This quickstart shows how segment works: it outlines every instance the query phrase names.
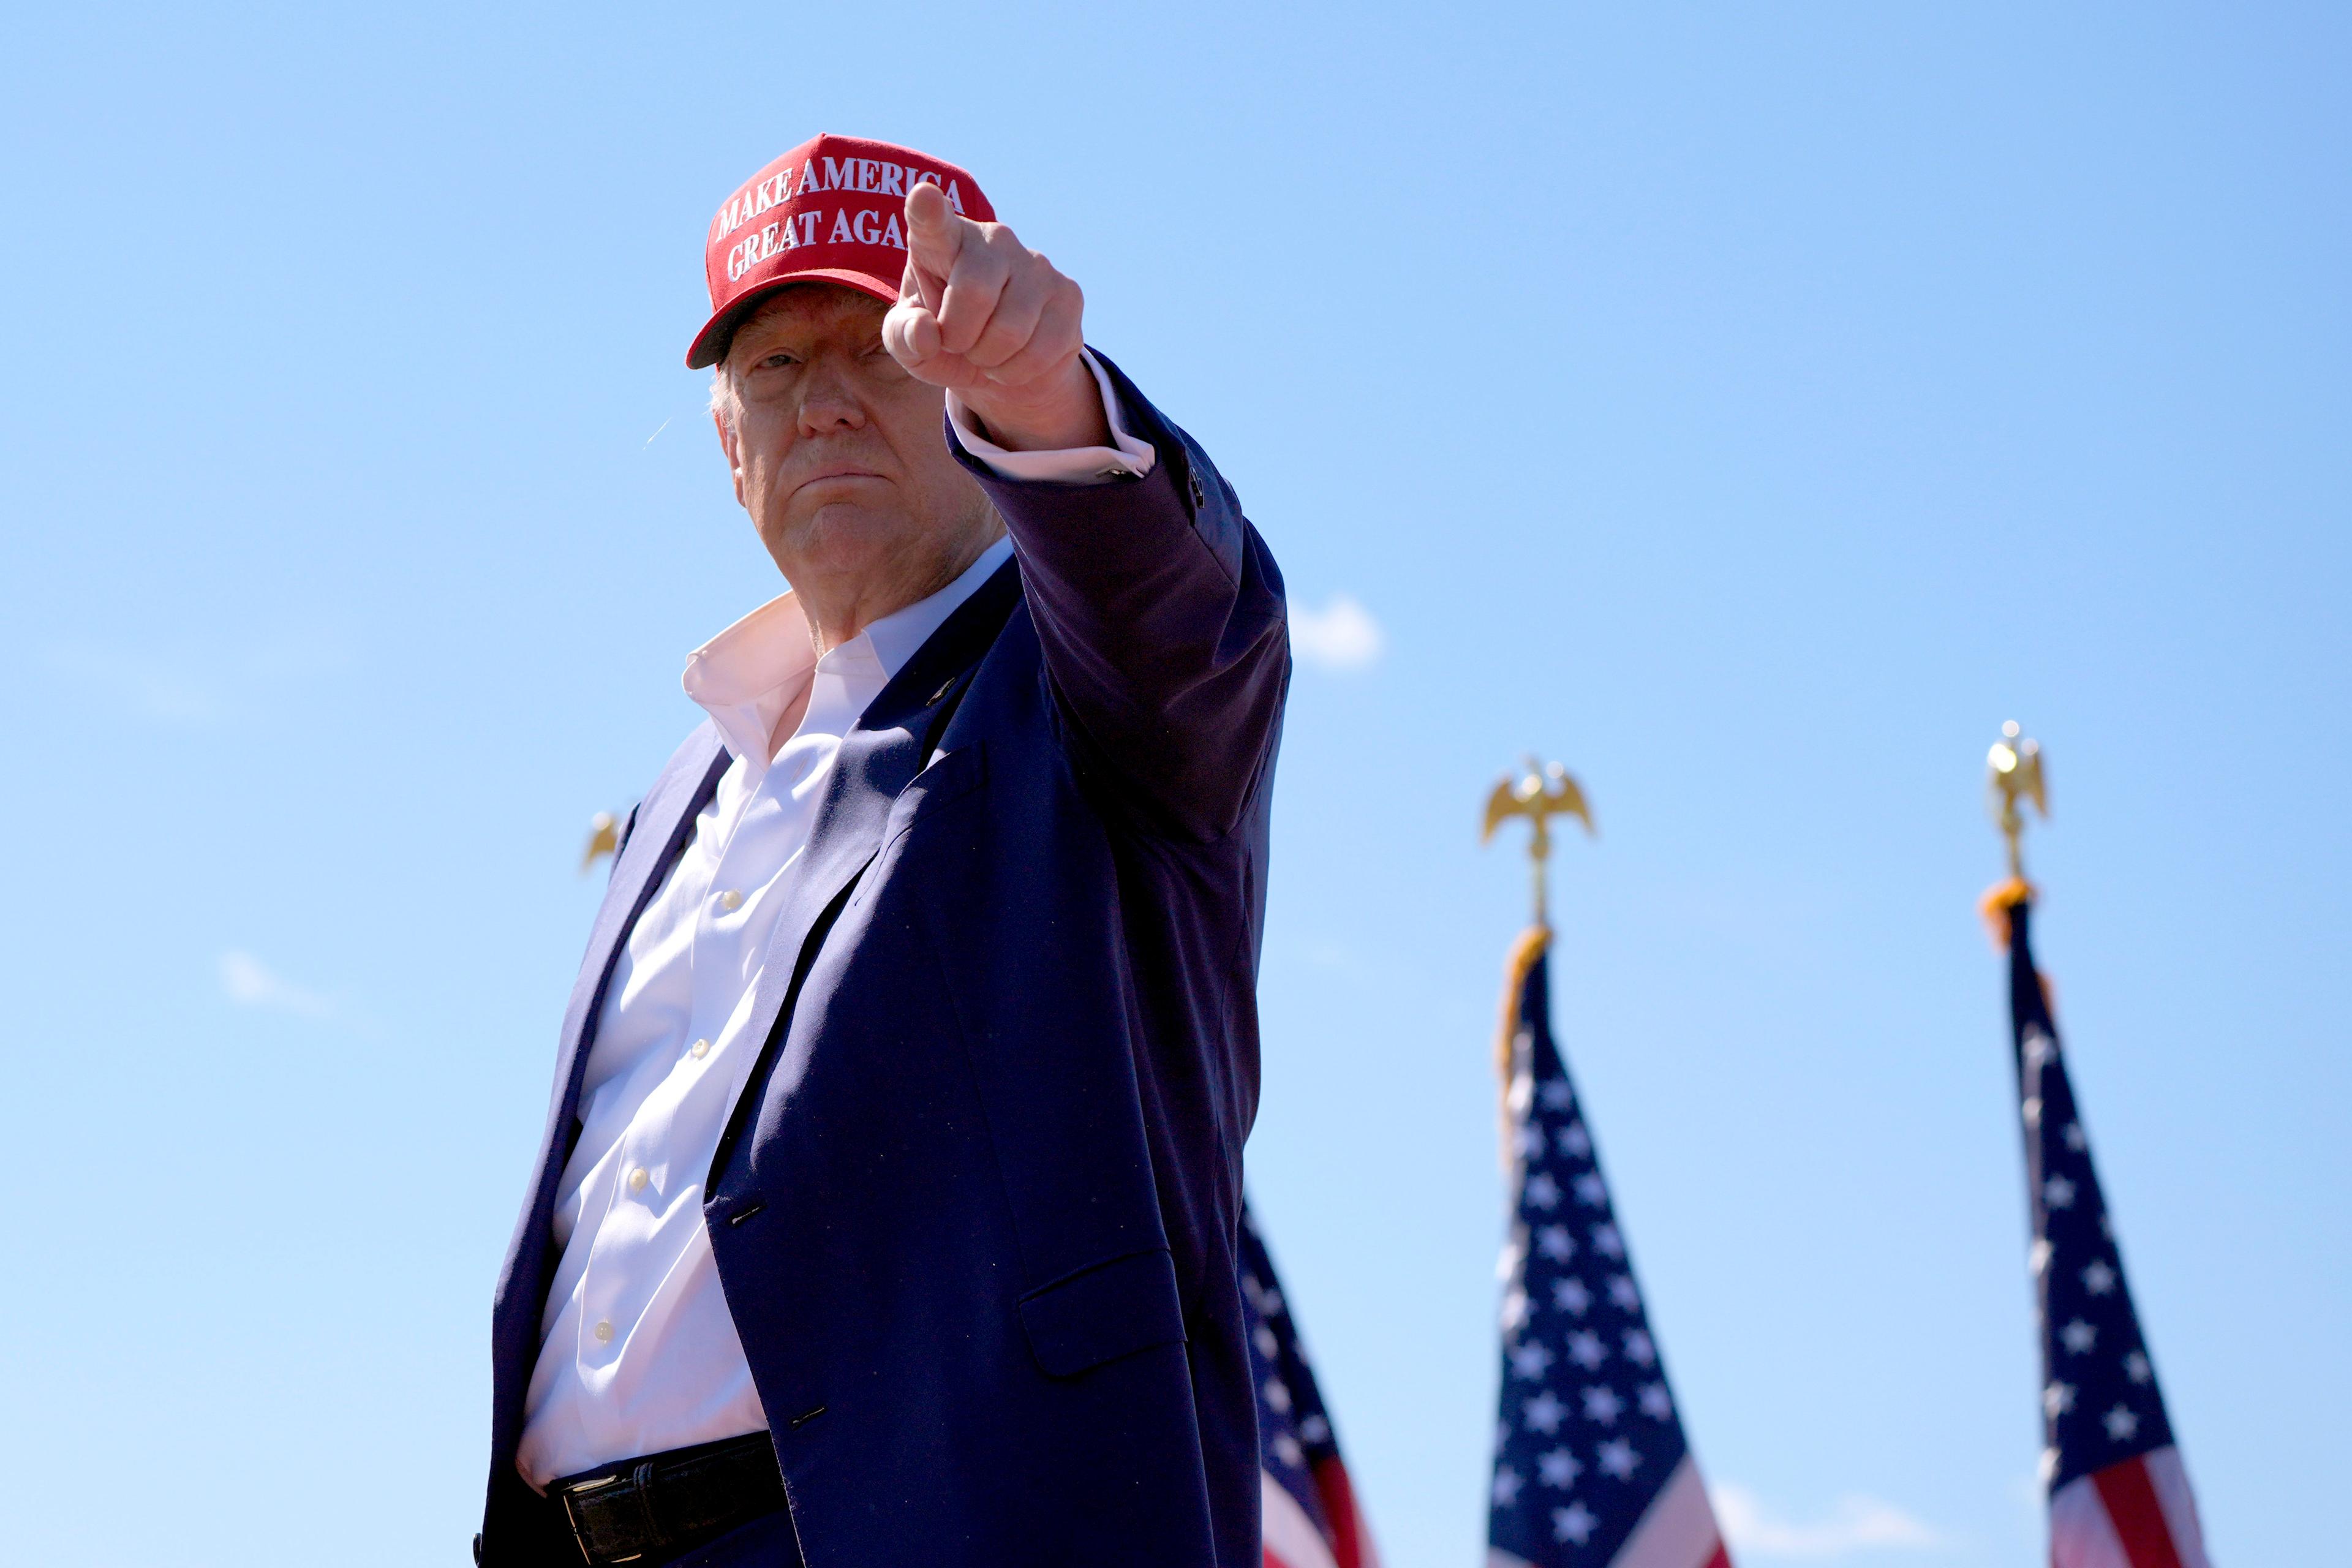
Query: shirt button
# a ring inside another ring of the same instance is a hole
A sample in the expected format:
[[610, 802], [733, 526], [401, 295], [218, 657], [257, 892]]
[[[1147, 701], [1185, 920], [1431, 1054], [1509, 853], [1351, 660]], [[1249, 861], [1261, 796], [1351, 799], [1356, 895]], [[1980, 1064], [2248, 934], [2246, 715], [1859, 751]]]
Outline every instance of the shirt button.
[[613, 1325], [607, 1321], [599, 1321], [594, 1326], [593, 1331], [593, 1336], [599, 1343], [610, 1343], [614, 1334]]
[[707, 1038], [698, 1038], [691, 1045], [690, 1053], [697, 1059], [706, 1058], [710, 1048], [710, 1041]]
[[627, 1184], [631, 1194], [642, 1193], [648, 1182], [650, 1174], [645, 1167], [639, 1166], [631, 1170], [628, 1175]]
[[742, 897], [740, 891], [731, 889], [722, 891], [719, 899], [719, 907], [724, 910], [731, 912], [740, 908], [742, 902]]

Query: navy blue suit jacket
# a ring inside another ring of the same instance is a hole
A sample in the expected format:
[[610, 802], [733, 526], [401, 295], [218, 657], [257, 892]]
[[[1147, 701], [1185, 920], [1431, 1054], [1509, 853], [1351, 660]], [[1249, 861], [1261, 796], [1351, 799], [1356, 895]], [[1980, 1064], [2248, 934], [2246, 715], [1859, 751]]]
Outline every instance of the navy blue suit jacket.
[[[801, 1552], [810, 1568], [1258, 1567], [1257, 1436], [1235, 1269], [1243, 1149], [1258, 1093], [1255, 985], [1265, 890], [1271, 784], [1289, 668], [1281, 581], [1266, 548], [1203, 453], [1113, 369], [1128, 428], [1158, 450], [1150, 477], [1089, 488], [1005, 481], [966, 458], [1009, 525], [1017, 552], [903, 668], [844, 742], [757, 994], [768, 1043], [709, 1172], [705, 1209], [719, 1272], [773, 1437]], [[689, 737], [634, 814], [567, 1012], [537, 1171], [499, 1284], [493, 1331], [495, 1407], [483, 1559], [491, 1568], [578, 1562], [576, 1549], [512, 1466], [554, 1253], [550, 1206], [575, 1134], [580, 1078], [615, 953], [681, 848], [729, 759], [709, 724]], [[790, 1531], [770, 1547], [724, 1560], [791, 1562]]]

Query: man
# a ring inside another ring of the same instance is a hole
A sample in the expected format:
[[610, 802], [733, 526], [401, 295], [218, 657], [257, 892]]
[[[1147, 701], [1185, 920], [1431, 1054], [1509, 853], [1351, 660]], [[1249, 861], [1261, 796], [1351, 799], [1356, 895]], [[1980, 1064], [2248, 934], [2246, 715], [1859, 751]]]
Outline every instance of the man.
[[713, 414], [738, 497], [792, 588], [691, 656], [684, 684], [708, 714], [630, 816], [563, 1027], [547, 1132], [496, 1298], [492, 1471], [477, 1560], [486, 1564], [1140, 1565], [1257, 1568], [1255, 1415], [1235, 1269], [1241, 1158], [1257, 1093], [1254, 990], [1265, 886], [1269, 793], [1289, 668], [1280, 580], [1266, 549], [1202, 451], [1083, 342], [1079, 289], [1001, 225], [970, 174], [904, 147], [824, 135], [772, 163], [721, 207], [705, 251], [712, 310], [687, 363], [716, 367]]

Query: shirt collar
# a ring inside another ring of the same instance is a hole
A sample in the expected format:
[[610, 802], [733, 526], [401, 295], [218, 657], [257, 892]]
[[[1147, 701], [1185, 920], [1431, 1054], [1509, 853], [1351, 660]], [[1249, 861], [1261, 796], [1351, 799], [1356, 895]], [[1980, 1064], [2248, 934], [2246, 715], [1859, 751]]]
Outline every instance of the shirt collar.
[[1008, 537], [990, 545], [964, 572], [940, 591], [870, 624], [857, 636], [830, 650], [820, 660], [814, 651], [809, 624], [793, 594], [788, 591], [747, 615], [689, 656], [681, 681], [687, 695], [709, 713], [730, 752], [762, 769], [770, 759], [775, 724], [821, 669], [877, 694], [937, 630], [1013, 553]]
[[1013, 552], [1009, 536], [989, 546], [962, 574], [942, 589], [922, 600], [872, 623], [864, 633], [883, 668], [885, 682], [895, 676], [956, 609], [985, 583]]

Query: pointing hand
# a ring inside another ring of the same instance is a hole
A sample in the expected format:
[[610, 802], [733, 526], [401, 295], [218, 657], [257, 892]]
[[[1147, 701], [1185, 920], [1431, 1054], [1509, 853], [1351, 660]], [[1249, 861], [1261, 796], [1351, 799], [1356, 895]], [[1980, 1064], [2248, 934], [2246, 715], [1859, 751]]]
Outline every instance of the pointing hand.
[[1110, 438], [1098, 388], [1080, 355], [1084, 300], [1080, 288], [1002, 224], [975, 222], [956, 214], [938, 184], [924, 182], [909, 190], [904, 205], [908, 250], [898, 301], [885, 317], [884, 340], [890, 353], [911, 375], [950, 391], [982, 422], [991, 438], [1008, 448], [1035, 450], [1108, 445]]

